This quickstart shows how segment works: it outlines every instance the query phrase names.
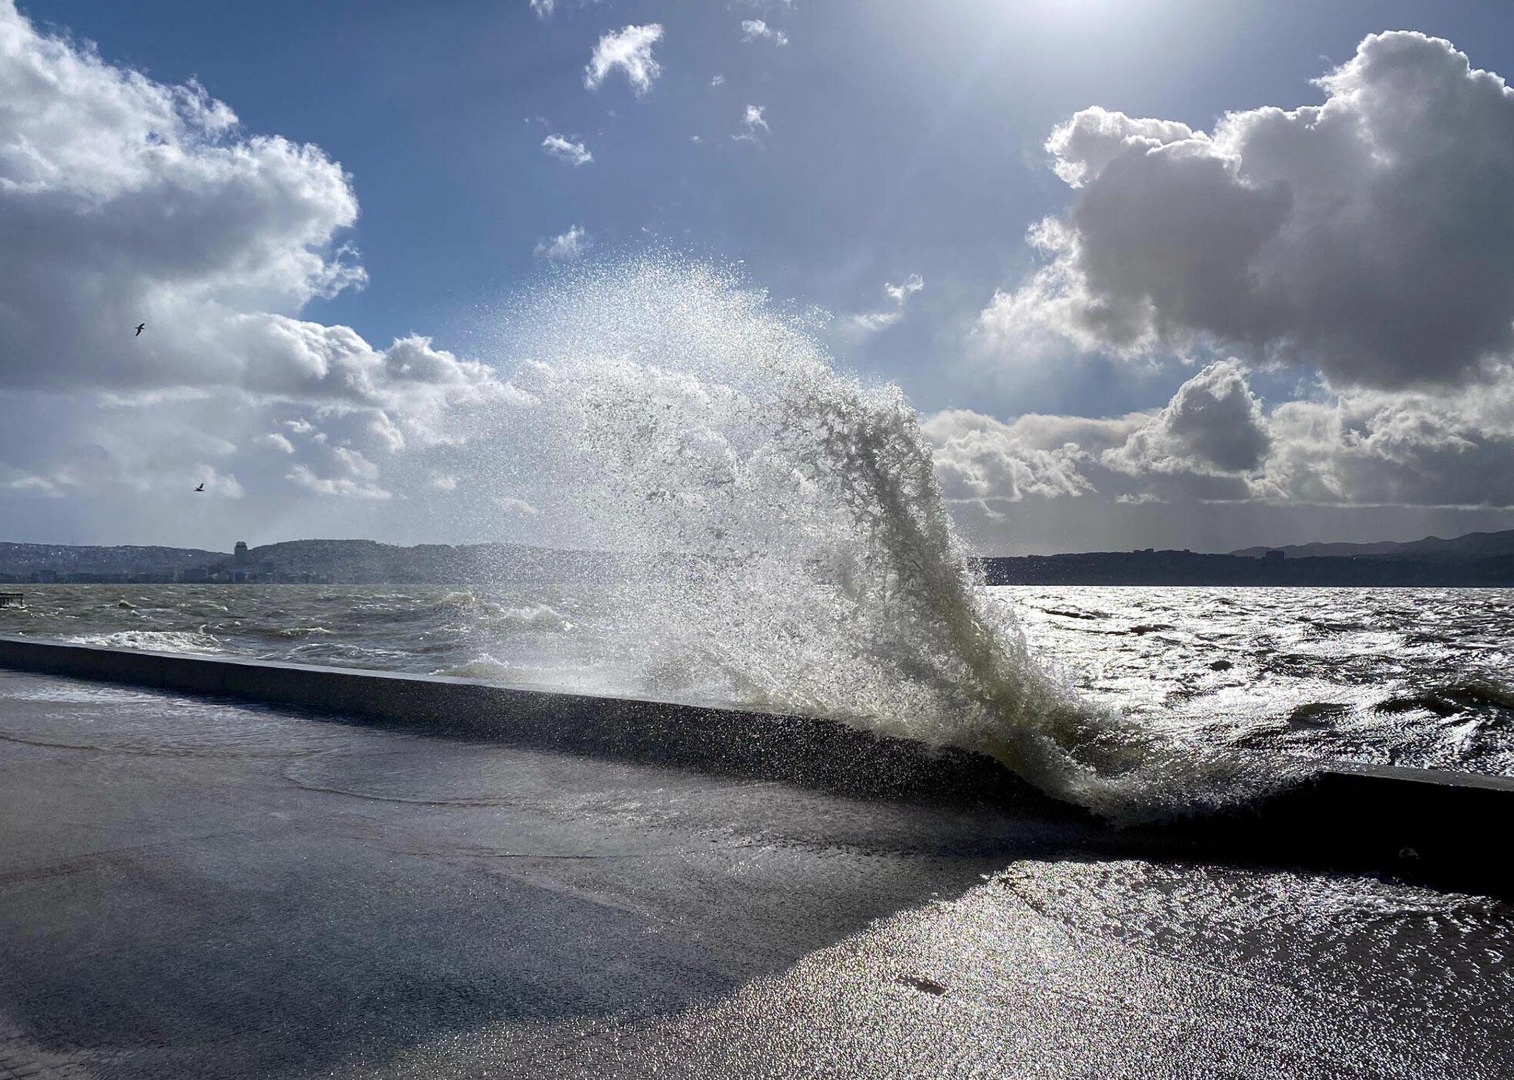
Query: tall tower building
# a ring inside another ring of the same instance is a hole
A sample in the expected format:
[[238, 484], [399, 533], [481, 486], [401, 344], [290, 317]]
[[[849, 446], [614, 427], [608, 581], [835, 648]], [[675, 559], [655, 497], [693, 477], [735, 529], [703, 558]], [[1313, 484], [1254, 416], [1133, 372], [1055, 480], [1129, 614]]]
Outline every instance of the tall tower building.
[[245, 567], [248, 563], [248, 545], [243, 541], [239, 541], [235, 543], [234, 552], [234, 565], [238, 567]]

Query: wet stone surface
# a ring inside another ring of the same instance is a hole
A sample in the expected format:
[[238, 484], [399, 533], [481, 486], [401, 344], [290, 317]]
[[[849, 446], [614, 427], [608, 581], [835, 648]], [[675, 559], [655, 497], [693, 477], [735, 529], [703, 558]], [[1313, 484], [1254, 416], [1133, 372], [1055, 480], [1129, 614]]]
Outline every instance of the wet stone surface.
[[356, 726], [325, 718], [29, 675], [0, 673], [0, 1077], [390, 1077], [726, 1075], [1498, 1077], [1514, 1055], [1511, 911], [1499, 902], [1377, 880], [1120, 858], [1081, 819], [852, 800], [791, 787]]

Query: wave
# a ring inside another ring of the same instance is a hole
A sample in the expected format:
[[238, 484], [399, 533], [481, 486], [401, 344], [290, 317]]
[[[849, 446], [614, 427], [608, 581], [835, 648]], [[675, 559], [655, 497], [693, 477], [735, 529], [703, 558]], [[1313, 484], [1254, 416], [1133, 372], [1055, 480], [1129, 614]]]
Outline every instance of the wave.
[[521, 343], [533, 358], [515, 380], [539, 400], [544, 471], [573, 481], [574, 510], [616, 549], [638, 555], [647, 572], [615, 586], [622, 610], [637, 612], [622, 646], [641, 657], [646, 689], [705, 693], [768, 709], [830, 716], [883, 733], [989, 753], [1044, 790], [1115, 818], [1137, 818], [1246, 798], [1278, 780], [1193, 740], [1158, 735], [1123, 715], [1079, 698], [1062, 675], [1034, 663], [1011, 607], [985, 600], [942, 500], [914, 410], [896, 385], [872, 386], [838, 372], [815, 340], [811, 320], [784, 312], [726, 272], [673, 259], [651, 258], [578, 272], [535, 296]]
[[1424, 688], [1408, 694], [1398, 695], [1377, 703], [1374, 707], [1378, 712], [1399, 713], [1423, 710], [1442, 718], [1466, 715], [1494, 715], [1505, 718], [1514, 713], [1514, 688], [1488, 679], [1467, 679]]
[[201, 631], [163, 631], [129, 630], [120, 632], [77, 635], [66, 639], [72, 643], [89, 646], [136, 649], [147, 651], [181, 652], [208, 655], [217, 655], [226, 651], [221, 641], [211, 634]]
[[524, 607], [506, 607], [496, 604], [491, 609], [490, 618], [493, 625], [500, 628], [519, 630], [546, 631], [560, 631], [572, 628], [571, 622], [549, 605], [540, 604]]

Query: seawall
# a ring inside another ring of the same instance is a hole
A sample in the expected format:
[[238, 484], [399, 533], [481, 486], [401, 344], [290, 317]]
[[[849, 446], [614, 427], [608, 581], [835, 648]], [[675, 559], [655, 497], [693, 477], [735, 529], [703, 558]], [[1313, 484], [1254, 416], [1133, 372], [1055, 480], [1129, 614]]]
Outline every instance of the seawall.
[[464, 678], [393, 673], [57, 643], [0, 635], [0, 667], [312, 710], [346, 720], [406, 727], [440, 735], [501, 741], [520, 746], [651, 762], [770, 780], [784, 780], [858, 796], [954, 803], [1053, 803], [990, 758], [960, 750], [931, 748], [912, 741], [882, 737], [831, 720], [623, 697], [588, 695], [543, 688], [507, 687]]
[[1248, 808], [1159, 826], [1119, 829], [1099, 826], [1085, 813], [1038, 793], [995, 760], [979, 754], [871, 734], [832, 720], [743, 711], [729, 708], [495, 685], [472, 680], [94, 647], [0, 636], [0, 667], [317, 711], [337, 720], [398, 726], [456, 738], [488, 740], [583, 755], [608, 756], [811, 786], [852, 796], [965, 806], [1013, 807], [1098, 829], [1107, 848], [1242, 864], [1290, 865], [1387, 874], [1449, 887], [1514, 897], [1508, 837], [1514, 836], [1514, 779], [1336, 762], [1307, 781]]

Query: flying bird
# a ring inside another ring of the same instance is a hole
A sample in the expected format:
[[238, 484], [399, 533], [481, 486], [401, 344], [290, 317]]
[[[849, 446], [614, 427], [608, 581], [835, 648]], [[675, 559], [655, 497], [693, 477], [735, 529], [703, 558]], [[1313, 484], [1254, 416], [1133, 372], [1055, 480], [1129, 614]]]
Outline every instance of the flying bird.
[[135, 336], [139, 336], [145, 328], [145, 322], [138, 325], [135, 329]]
[[202, 482], [193, 490], [196, 492], [204, 492], [205, 488], [204, 482]]

